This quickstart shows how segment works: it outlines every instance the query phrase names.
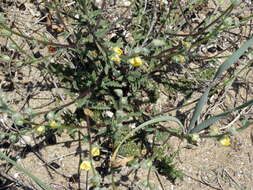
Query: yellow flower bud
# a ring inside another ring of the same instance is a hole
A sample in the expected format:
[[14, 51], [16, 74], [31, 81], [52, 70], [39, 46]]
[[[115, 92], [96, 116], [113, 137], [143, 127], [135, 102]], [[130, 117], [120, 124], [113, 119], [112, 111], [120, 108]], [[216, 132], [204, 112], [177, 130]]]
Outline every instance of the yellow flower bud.
[[137, 67], [143, 65], [143, 63], [140, 57], [135, 57], [129, 60], [129, 61], [132, 66]]
[[180, 63], [185, 63], [185, 57], [182, 55], [178, 55], [178, 59]]
[[186, 60], [185, 56], [178, 54], [180, 55], [176, 55], [172, 57], [172, 59], [175, 63], [180, 64], [182, 64], [186, 62]]
[[120, 55], [124, 54], [123, 53], [122, 49], [118, 47], [114, 47], [113, 50], [116, 54], [120, 56]]
[[187, 48], [190, 48], [191, 47], [191, 43], [189, 42], [182, 42], [182, 45]]
[[91, 151], [91, 155], [95, 157], [95, 156], [99, 156], [100, 154], [100, 149], [97, 147], [93, 147]]
[[57, 123], [54, 121], [50, 121], [52, 122], [49, 122], [50, 127], [53, 128], [58, 128], [59, 127]]
[[192, 134], [191, 136], [191, 140], [196, 143], [200, 142], [201, 139], [200, 138], [198, 134]]
[[91, 165], [90, 161], [83, 161], [80, 166], [80, 170], [86, 170], [87, 171], [91, 169]]
[[115, 62], [120, 63], [121, 59], [118, 55], [115, 56], [110, 59]]
[[45, 126], [40, 126], [36, 128], [36, 131], [40, 133], [44, 133], [45, 131]]

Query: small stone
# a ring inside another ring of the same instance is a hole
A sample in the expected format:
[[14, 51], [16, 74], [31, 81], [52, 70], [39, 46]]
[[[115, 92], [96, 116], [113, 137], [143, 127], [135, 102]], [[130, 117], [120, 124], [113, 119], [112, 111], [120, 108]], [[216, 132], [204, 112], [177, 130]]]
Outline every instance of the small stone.
[[211, 53], [215, 53], [217, 51], [216, 47], [211, 47], [206, 50]]
[[131, 1], [125, 0], [122, 1], [122, 6], [130, 6], [131, 5]]
[[28, 144], [30, 144], [28, 145], [32, 144], [32, 138], [29, 136], [25, 135], [21, 137], [19, 142], [22, 147], [22, 145], [25, 146]]
[[16, 179], [18, 179], [19, 175], [19, 173], [16, 173], [12, 176]]
[[105, 114], [107, 116], [110, 118], [112, 118], [114, 114], [114, 113], [110, 111], [106, 111]]

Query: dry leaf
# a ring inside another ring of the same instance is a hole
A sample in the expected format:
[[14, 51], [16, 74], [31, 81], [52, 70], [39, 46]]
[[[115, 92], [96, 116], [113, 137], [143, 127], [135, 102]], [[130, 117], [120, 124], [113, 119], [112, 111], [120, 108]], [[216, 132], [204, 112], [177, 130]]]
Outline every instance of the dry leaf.
[[89, 109], [87, 108], [83, 110], [85, 115], [92, 117], [93, 116], [93, 112]]
[[53, 32], [58, 33], [60, 33], [64, 31], [64, 27], [60, 26], [53, 25], [52, 28]]
[[47, 19], [46, 24], [47, 29], [52, 29], [52, 16], [50, 12], [48, 12], [48, 14], [46, 18]]
[[131, 157], [127, 157], [119, 161], [114, 161], [111, 163], [112, 167], [115, 167], [126, 166], [128, 162], [132, 161], [134, 158], [132, 155]]
[[50, 45], [48, 46], [47, 46], [49, 54], [50, 53], [55, 53], [57, 50], [57, 48]]

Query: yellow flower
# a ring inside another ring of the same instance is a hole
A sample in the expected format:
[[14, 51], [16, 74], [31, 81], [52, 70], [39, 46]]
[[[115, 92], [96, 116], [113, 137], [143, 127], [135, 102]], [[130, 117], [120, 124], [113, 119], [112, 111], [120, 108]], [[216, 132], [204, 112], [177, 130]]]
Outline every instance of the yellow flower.
[[44, 133], [45, 131], [45, 126], [40, 126], [36, 128], [36, 131], [40, 133]]
[[83, 161], [80, 166], [80, 170], [86, 170], [87, 171], [91, 169], [91, 165], [90, 161]]
[[115, 62], [120, 63], [121, 59], [118, 55], [115, 56], [110, 59]]
[[57, 125], [55, 121], [50, 121], [52, 122], [49, 122], [50, 127], [54, 128], [58, 126]]
[[59, 128], [60, 127], [57, 122], [53, 121], [49, 122], [50, 127], [53, 128]]
[[129, 60], [129, 61], [132, 66], [137, 67], [143, 65], [143, 63], [140, 57], [135, 57]]
[[122, 48], [121, 50], [119, 47], [114, 47], [113, 50], [118, 56], [119, 54], [119, 56], [123, 54]]
[[99, 156], [100, 154], [100, 149], [97, 147], [93, 147], [91, 151], [91, 155], [95, 157], [95, 156]]
[[230, 146], [231, 145], [231, 141], [230, 137], [227, 136], [222, 138], [218, 141], [224, 146]]

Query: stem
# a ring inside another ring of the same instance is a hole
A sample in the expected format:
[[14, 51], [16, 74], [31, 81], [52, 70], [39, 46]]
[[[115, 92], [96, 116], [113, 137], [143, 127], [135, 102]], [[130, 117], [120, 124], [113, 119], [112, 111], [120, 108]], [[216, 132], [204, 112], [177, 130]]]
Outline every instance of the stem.
[[111, 176], [112, 180], [112, 189], [115, 190], [116, 190], [116, 188], [114, 178], [114, 171], [112, 167], [112, 178]]
[[163, 117], [159, 117], [145, 122], [134, 129], [130, 132], [128, 134], [119, 144], [115, 150], [112, 156], [111, 160], [114, 161], [115, 161], [117, 154], [120, 148], [124, 142], [128, 139], [134, 134], [138, 131], [142, 129], [148, 125], [154, 124], [159, 122], [168, 121], [172, 121], [176, 122], [179, 126], [183, 128], [183, 126], [181, 122], [177, 119], [173, 117], [169, 116], [161, 116]]
[[85, 119], [87, 123], [87, 131], [89, 146], [89, 159], [91, 163], [92, 170], [94, 177], [96, 174], [96, 173], [92, 160], [92, 142], [91, 137], [90, 122], [89, 118], [86, 114], [86, 119]]
[[67, 44], [63, 44], [51, 42], [42, 40], [36, 39], [32, 37], [30, 37], [20, 33], [14, 31], [10, 28], [3, 24], [0, 24], [0, 28], [1, 27], [10, 32], [13, 33], [13, 34], [26, 39], [29, 40], [33, 41], [34, 40], [38, 42], [39, 43], [43, 43], [41, 44], [55, 46], [66, 48], [76, 48], [75, 46]]
[[152, 167], [152, 164], [149, 168], [147, 178], [147, 184], [149, 189], [151, 190], [152, 188], [149, 181], [150, 176]]

